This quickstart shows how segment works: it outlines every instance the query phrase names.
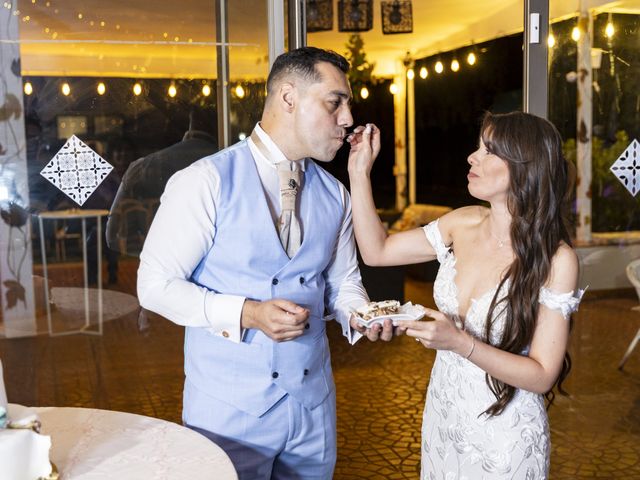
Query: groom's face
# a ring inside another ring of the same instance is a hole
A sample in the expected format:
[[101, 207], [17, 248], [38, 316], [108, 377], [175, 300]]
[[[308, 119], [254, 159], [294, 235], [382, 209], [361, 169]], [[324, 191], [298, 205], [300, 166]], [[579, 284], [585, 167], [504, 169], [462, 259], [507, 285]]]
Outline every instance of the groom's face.
[[352, 93], [346, 75], [336, 67], [326, 62], [319, 62], [315, 67], [322, 80], [306, 83], [298, 87], [298, 100], [296, 108], [294, 126], [297, 139], [306, 152], [306, 156], [325, 162], [331, 161], [344, 142], [349, 127], [353, 125], [353, 118], [351, 114], [351, 107]]

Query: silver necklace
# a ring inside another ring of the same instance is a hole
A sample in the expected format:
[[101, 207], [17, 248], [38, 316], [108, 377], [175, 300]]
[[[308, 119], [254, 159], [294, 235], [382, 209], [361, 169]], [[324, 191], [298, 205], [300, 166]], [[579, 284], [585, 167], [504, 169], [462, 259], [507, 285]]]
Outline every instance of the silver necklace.
[[507, 242], [508, 241], [500, 239], [497, 235], [496, 236], [490, 225], [490, 233], [494, 238], [497, 242], [498, 248], [501, 248], [505, 246]]

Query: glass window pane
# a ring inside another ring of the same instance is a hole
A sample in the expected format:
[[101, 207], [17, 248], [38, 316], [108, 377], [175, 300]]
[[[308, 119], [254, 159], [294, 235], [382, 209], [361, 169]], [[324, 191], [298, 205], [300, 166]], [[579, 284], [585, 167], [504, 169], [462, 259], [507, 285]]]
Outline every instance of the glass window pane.
[[[583, 103], [578, 100], [578, 91], [581, 80], [581, 71], [578, 67], [578, 45], [583, 40], [578, 33], [578, 16], [552, 24], [553, 46], [550, 50], [550, 116], [566, 139], [566, 154], [575, 163], [577, 155], [577, 144], [582, 137], [591, 159], [591, 213], [584, 216], [590, 218], [590, 231], [599, 233], [635, 230], [640, 227], [637, 200], [611, 170], [611, 166], [639, 133], [637, 100], [639, 93], [635, 63], [639, 54], [638, 31], [638, 13], [618, 13], [618, 9], [590, 12], [593, 41], [590, 46], [591, 84]], [[589, 116], [592, 124], [591, 136], [586, 130]], [[586, 110], [583, 114], [580, 110], [580, 104]], [[631, 177], [627, 185], [632, 186]], [[586, 173], [580, 170], [579, 175]]]
[[640, 254], [635, 245], [636, 231], [640, 229], [640, 210], [637, 194], [639, 184], [635, 166], [640, 151], [632, 142], [640, 136], [638, 116], [640, 44], [638, 29], [640, 25], [640, 2], [629, 1], [584, 12], [551, 24], [550, 57], [550, 118], [558, 127], [565, 140], [565, 154], [575, 166], [578, 178], [573, 212], [577, 223], [576, 241], [583, 249], [583, 255], [591, 254], [583, 270], [584, 281], [597, 290], [630, 287], [626, 275], [621, 275], [628, 263]]
[[243, 2], [229, 2], [229, 60], [230, 123], [231, 143], [235, 143], [249, 135], [260, 118], [265, 97], [266, 79], [269, 71], [267, 13], [267, 2], [260, 0], [252, 0]]
[[[184, 329], [153, 314], [141, 312], [136, 292], [138, 256], [165, 186], [172, 174], [202, 157], [217, 151], [217, 114], [216, 9], [214, 1], [106, 3], [33, 0], [0, 4], [0, 105], [0, 223], [0, 276], [1, 280], [0, 351], [10, 401], [30, 405], [91, 406], [142, 413], [180, 422], [182, 384], [173, 381], [167, 391], [148, 392], [155, 375], [183, 376], [181, 355], [165, 360], [156, 334], [177, 340], [166, 348], [179, 352]], [[266, 48], [255, 39], [239, 42], [254, 52]], [[110, 363], [101, 376], [97, 371], [104, 360]], [[261, 76], [265, 68], [255, 75], [244, 69], [247, 79]], [[34, 355], [38, 345], [46, 345], [41, 355]], [[94, 362], [85, 355], [94, 348]], [[135, 371], [124, 378], [118, 371]], [[119, 352], [129, 352], [122, 361]]]

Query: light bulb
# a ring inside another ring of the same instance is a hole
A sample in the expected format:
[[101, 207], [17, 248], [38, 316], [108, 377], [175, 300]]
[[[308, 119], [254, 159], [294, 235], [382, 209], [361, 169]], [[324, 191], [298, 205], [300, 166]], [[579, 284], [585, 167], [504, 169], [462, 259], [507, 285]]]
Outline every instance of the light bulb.
[[451, 69], [454, 73], [455, 72], [459, 71], [460, 67], [460, 65], [457, 59], [453, 59], [451, 63]]
[[24, 85], [24, 92], [27, 96], [32, 94], [33, 92], [33, 88], [31, 83], [30, 82], [26, 82]]
[[168, 89], [168, 95], [172, 98], [174, 98], [176, 96], [177, 92], [177, 90], [174, 84], [171, 84], [169, 88]]
[[605, 35], [610, 39], [614, 36], [615, 30], [612, 22], [608, 22], [605, 29]]
[[443, 65], [441, 61], [438, 61], [435, 66], [435, 71], [439, 74], [441, 74], [444, 70], [444, 69]]
[[547, 42], [549, 48], [553, 48], [555, 45], [555, 37], [554, 35], [550, 33], [548, 37]]
[[411, 80], [413, 80], [415, 77], [415, 73], [413, 69], [411, 68], [412, 69], [408, 69], [406, 74], [408, 79]]
[[360, 95], [362, 99], [367, 99], [369, 96], [369, 91], [366, 86], [363, 86], [360, 91]]
[[106, 87], [104, 83], [102, 82], [100, 82], [97, 86], [97, 93], [100, 95], [104, 95], [104, 94], [106, 91]]
[[578, 42], [581, 36], [581, 34], [580, 30], [577, 26], [572, 29], [571, 38], [576, 42]]
[[235, 88], [235, 93], [237, 97], [241, 99], [245, 97], [245, 91], [242, 85], [237, 85]]
[[475, 54], [472, 52], [470, 52], [467, 57], [467, 62], [469, 65], [473, 65], [475, 64], [477, 59]]
[[426, 79], [428, 76], [428, 72], [427, 68], [423, 66], [420, 70], [419, 74], [422, 79]]
[[202, 94], [207, 97], [211, 94], [211, 87], [207, 84], [205, 84], [202, 88]]
[[135, 83], [133, 87], [133, 91], [134, 95], [139, 96], [142, 92], [142, 87], [140, 83]]
[[389, 88], [390, 93], [394, 95], [396, 95], [398, 92], [398, 86], [394, 83], [392, 83]]
[[69, 84], [65, 82], [62, 86], [61, 89], [63, 95], [68, 96], [71, 92], [71, 90]]

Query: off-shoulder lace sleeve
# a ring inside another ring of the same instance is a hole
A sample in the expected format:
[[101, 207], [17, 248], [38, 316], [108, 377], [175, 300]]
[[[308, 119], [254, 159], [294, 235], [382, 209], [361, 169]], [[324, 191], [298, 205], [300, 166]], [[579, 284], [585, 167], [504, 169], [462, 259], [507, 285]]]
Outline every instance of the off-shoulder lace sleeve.
[[423, 228], [427, 239], [434, 249], [436, 253], [437, 258], [440, 263], [442, 263], [450, 252], [449, 247], [446, 246], [443, 241], [438, 226], [438, 218], [425, 226]]
[[570, 314], [578, 310], [579, 304], [586, 289], [579, 289], [575, 292], [557, 293], [553, 292], [546, 287], [542, 287], [540, 291], [539, 302], [549, 308], [561, 312], [564, 318], [568, 319]]

